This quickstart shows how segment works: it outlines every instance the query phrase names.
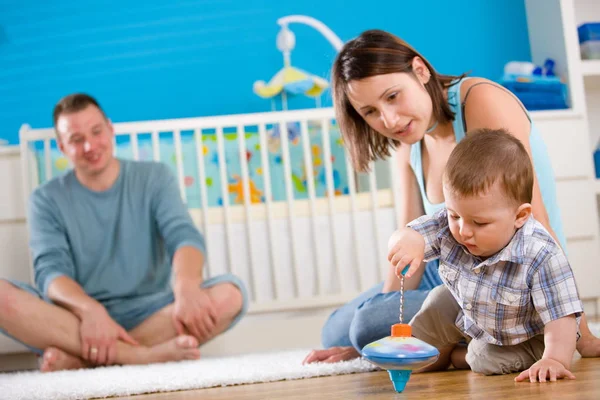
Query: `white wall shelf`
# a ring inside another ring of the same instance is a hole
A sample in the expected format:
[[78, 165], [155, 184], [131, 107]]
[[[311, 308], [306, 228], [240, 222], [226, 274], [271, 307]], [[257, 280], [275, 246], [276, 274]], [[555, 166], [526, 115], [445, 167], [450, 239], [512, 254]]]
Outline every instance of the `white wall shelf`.
[[530, 115], [534, 121], [556, 120], [561, 119], [559, 120], [577, 118], [581, 117], [581, 113], [575, 110], [571, 109], [560, 109], [556, 110], [548, 110], [530, 111]]
[[556, 72], [567, 84], [571, 109], [532, 112], [532, 118], [537, 124], [548, 150], [556, 177], [557, 197], [562, 217], [563, 228], [567, 241], [569, 259], [577, 280], [581, 297], [595, 302], [600, 296], [600, 289], [597, 284], [600, 279], [600, 271], [589, 261], [600, 258], [600, 220], [597, 204], [597, 195], [600, 191], [600, 180], [595, 178], [593, 163], [593, 149], [600, 133], [600, 60], [582, 60], [578, 36], [578, 27], [584, 23], [600, 21], [600, 0], [525, 0], [532, 61], [540, 66], [547, 58], [555, 59], [557, 68]]
[[582, 74], [585, 76], [593, 76], [600, 77], [600, 59], [596, 60], [582, 60]]

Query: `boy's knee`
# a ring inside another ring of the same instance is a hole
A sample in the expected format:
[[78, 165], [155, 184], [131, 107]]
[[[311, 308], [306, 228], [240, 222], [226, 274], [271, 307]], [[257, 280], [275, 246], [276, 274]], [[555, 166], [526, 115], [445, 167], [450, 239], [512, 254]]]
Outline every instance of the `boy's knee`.
[[445, 285], [434, 287], [426, 298], [418, 314], [434, 313], [439, 318], [441, 318], [441, 322], [449, 324], [454, 324], [459, 311], [460, 311], [460, 307], [451, 293]]
[[466, 361], [470, 367], [473, 372], [478, 373], [485, 375], [493, 375], [509, 373], [508, 371], [504, 372], [502, 366], [497, 364], [495, 361], [490, 358], [480, 355], [474, 355], [469, 351], [466, 356]]
[[505, 351], [499, 346], [491, 345], [487, 345], [478, 350], [473, 349], [470, 345], [466, 357], [466, 361], [469, 365], [472, 371], [478, 373], [485, 375], [495, 375], [508, 374], [522, 371], [530, 367], [532, 363], [528, 363], [521, 359], [517, 353], [513, 354], [509, 351]]

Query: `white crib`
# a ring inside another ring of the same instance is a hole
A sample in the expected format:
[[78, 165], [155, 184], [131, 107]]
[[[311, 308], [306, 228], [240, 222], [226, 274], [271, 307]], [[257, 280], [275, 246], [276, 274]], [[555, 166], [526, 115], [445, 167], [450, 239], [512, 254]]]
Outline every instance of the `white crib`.
[[[333, 108], [196, 118], [118, 123], [114, 124], [116, 138], [128, 136], [133, 160], [140, 158], [139, 135], [151, 137], [152, 159], [161, 162], [160, 133], [172, 132], [176, 168], [183, 200], [187, 202], [183, 154], [186, 146], [194, 146], [201, 206], [189, 206], [190, 215], [207, 239], [208, 258], [205, 270], [207, 277], [226, 272], [234, 273], [245, 281], [251, 296], [250, 314], [329, 307], [341, 304], [383, 279], [386, 269], [386, 241], [396, 224], [397, 188], [388, 182], [395, 182], [394, 156], [364, 176], [353, 173], [349, 161], [345, 158], [348, 187], [347, 194], [334, 194], [329, 127], [334, 119]], [[264, 202], [252, 204], [245, 133], [236, 135], [243, 190], [243, 204], [230, 204], [224, 141], [225, 131], [245, 132], [249, 127], [257, 127], [264, 187]], [[326, 185], [326, 195], [316, 196], [314, 179], [306, 179], [307, 197], [295, 200], [290, 163], [289, 123], [299, 123], [303, 158], [307, 176], [314, 176], [309, 126], [319, 125]], [[32, 129], [24, 124], [20, 132], [22, 162], [24, 198], [41, 182], [39, 163], [44, 163], [45, 179], [51, 178], [53, 161], [50, 154], [55, 143], [54, 129]], [[284, 175], [285, 199], [273, 200], [267, 148], [267, 128], [279, 124]], [[223, 205], [210, 205], [207, 199], [206, 158], [203, 142], [207, 131], [215, 132]], [[182, 133], [192, 131], [193, 140], [182, 144]], [[377, 180], [387, 181], [387, 188], [378, 188]]]

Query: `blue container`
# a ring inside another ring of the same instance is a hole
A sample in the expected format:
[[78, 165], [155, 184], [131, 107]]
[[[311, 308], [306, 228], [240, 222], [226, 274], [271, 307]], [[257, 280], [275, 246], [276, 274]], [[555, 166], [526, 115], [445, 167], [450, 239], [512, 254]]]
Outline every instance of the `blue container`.
[[503, 86], [515, 94], [528, 110], [541, 110], [568, 109], [566, 85], [557, 77], [519, 76], [513, 75], [505, 75], [500, 82]]
[[578, 31], [579, 43], [582, 43], [586, 41], [600, 41], [600, 22], [596, 22], [594, 23], [585, 23], [578, 27]]
[[596, 178], [599, 179], [600, 179], [600, 148], [597, 148], [595, 152], [594, 153], [594, 161]]

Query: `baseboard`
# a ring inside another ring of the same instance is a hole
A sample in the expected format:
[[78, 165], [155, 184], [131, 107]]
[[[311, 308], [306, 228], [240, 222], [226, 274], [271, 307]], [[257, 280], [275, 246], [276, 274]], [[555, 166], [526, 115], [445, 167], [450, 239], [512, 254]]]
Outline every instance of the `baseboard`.
[[220, 356], [305, 348], [321, 348], [321, 331], [324, 324], [333, 309], [320, 309], [308, 311], [272, 313], [263, 315], [248, 315], [234, 328], [201, 347], [201, 354], [205, 356]]
[[37, 369], [38, 367], [37, 356], [33, 353], [14, 353], [10, 354], [0, 354], [0, 372], [16, 371]]

